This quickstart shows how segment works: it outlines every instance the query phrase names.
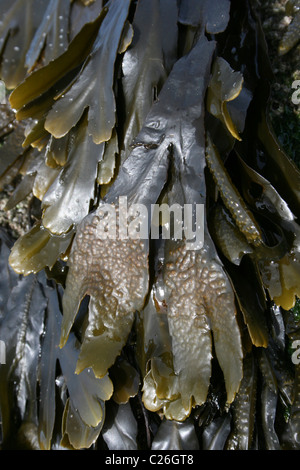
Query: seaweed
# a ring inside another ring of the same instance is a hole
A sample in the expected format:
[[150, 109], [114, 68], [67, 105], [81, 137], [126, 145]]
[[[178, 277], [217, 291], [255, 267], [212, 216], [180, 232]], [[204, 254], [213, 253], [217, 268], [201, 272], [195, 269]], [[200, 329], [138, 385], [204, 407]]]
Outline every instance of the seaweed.
[[293, 18], [284, 34], [279, 45], [279, 55], [283, 55], [287, 53], [295, 46], [296, 46], [299, 41], [300, 37], [299, 33], [300, 23], [300, 17], [299, 10], [300, 6], [299, 1], [295, 0], [289, 0], [286, 5], [286, 12], [294, 17]]

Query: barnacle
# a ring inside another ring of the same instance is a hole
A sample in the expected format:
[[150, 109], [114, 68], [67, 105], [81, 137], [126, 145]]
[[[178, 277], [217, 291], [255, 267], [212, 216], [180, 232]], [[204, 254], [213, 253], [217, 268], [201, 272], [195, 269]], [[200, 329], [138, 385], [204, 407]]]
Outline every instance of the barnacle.
[[[138, 420], [145, 419], [147, 447], [174, 446], [233, 449], [268, 448], [299, 448], [299, 364], [294, 368], [285, 344], [299, 337], [299, 329], [289, 310], [295, 307], [300, 296], [299, 243], [300, 172], [281, 149], [266, 117], [269, 76], [267, 52], [254, 7], [246, 1], [132, 0], [7, 0], [1, 2], [0, 45], [1, 60], [0, 77], [11, 91], [8, 102], [0, 107], [0, 189], [20, 178], [6, 206], [9, 210], [30, 194], [40, 209], [29, 231], [12, 244], [0, 231], [0, 340], [6, 335], [10, 342], [7, 353], [10, 369], [0, 368], [0, 405], [4, 446], [9, 447], [14, 435], [28, 446], [45, 449], [56, 447], [77, 449], [100, 446], [137, 449]], [[299, 15], [298, 11], [282, 44], [286, 51], [292, 45]], [[170, 428], [176, 442], [160, 441]], [[154, 207], [171, 209], [156, 220]], [[291, 409], [289, 422], [282, 422], [285, 409]], [[202, 226], [204, 238], [194, 229]], [[180, 218], [183, 212], [191, 218], [187, 221]], [[150, 434], [161, 423], [155, 438]]]

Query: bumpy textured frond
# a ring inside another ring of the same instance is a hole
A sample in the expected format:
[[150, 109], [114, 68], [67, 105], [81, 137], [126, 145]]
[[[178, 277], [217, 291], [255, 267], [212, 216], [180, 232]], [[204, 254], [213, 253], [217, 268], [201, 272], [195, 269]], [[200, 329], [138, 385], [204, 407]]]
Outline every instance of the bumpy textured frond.
[[[167, 318], [166, 333], [169, 333], [171, 347], [167, 351], [165, 341], [160, 344], [156, 334], [148, 338], [148, 343], [154, 342], [156, 349], [149, 358], [151, 365], [144, 384], [144, 402], [152, 411], [162, 407], [167, 418], [181, 421], [190, 415], [192, 407], [203, 404], [206, 400], [210, 383], [213, 342], [217, 357], [224, 374], [226, 385], [228, 403], [232, 402], [237, 391], [242, 377], [242, 349], [239, 329], [237, 323], [234, 296], [230, 283], [218, 259], [214, 257], [211, 246], [207, 245], [197, 252], [188, 250], [183, 243], [167, 251], [167, 259], [163, 274], [163, 285], [160, 281], [150, 299], [151, 304], [144, 313], [145, 331], [150, 320], [149, 315], [159, 317], [164, 313]], [[156, 395], [160, 400], [153, 400]], [[164, 296], [161, 292], [164, 285]], [[158, 308], [162, 304], [166, 308]], [[185, 342], [188, 334], [189, 341]]]
[[[86, 367], [93, 367], [96, 376], [102, 377], [113, 364], [125, 344], [133, 323], [135, 311], [142, 308], [148, 289], [148, 261], [147, 244], [139, 240], [123, 240], [103, 239], [105, 208], [100, 205], [96, 213], [91, 214], [85, 219], [77, 232], [69, 262], [70, 266], [63, 303], [64, 312], [62, 329], [61, 346], [65, 344], [79, 307], [81, 301], [85, 295], [90, 295], [90, 299], [88, 323], [84, 336], [81, 352], [77, 366], [78, 373]], [[86, 257], [86, 252], [90, 252], [92, 256]]]

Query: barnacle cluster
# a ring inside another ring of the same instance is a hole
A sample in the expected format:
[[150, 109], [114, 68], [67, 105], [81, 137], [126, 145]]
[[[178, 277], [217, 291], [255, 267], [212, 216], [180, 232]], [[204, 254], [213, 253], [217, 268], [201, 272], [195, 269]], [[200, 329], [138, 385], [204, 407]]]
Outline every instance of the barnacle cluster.
[[[300, 173], [288, 156], [281, 150], [266, 117], [270, 73], [265, 43], [255, 9], [247, 0], [137, 0], [46, 0], [1, 1], [0, 45], [1, 57], [0, 77], [9, 89], [9, 104], [3, 105], [1, 117], [0, 180], [1, 189], [19, 174], [23, 177], [8, 203], [9, 209], [30, 194], [40, 201], [40, 215], [28, 233], [19, 238], [11, 248], [9, 258], [14, 288], [30, 289], [31, 296], [41, 297], [39, 326], [35, 328], [36, 348], [42, 351], [36, 363], [29, 362], [40, 388], [40, 409], [25, 410], [33, 386], [22, 395], [22, 382], [17, 391], [23, 421], [18, 432], [32, 442], [31, 433], [37, 434], [37, 447], [51, 448], [55, 440], [54, 410], [46, 399], [48, 391], [55, 402], [54, 382], [60, 390], [63, 407], [61, 446], [86, 449], [103, 438], [109, 447], [112, 424], [104, 424], [115, 416], [129, 424], [135, 420], [126, 407], [132, 398], [141, 396], [142, 413], [160, 418], [161, 428], [190, 429], [191, 418], [198, 428], [195, 447], [236, 449], [265, 448], [299, 448], [299, 365], [292, 362], [287, 346], [299, 336], [299, 321], [292, 311], [300, 294], [300, 193]], [[205, 205], [204, 243], [191, 248], [186, 238], [151, 240], [150, 225], [145, 239], [123, 237], [112, 240], [100, 230], [108, 203], [115, 208], [115, 214], [123, 216], [119, 201], [125, 195], [130, 209], [139, 203], [149, 210], [156, 203]], [[4, 300], [0, 317], [2, 332], [9, 332], [11, 305], [10, 297]], [[8, 400], [11, 371], [2, 377], [0, 399], [1, 411]], [[3, 428], [4, 442], [10, 440], [12, 432], [8, 424]], [[25, 312], [27, 325], [34, 309], [28, 307]], [[57, 378], [56, 363], [60, 364], [61, 375]], [[10, 360], [17, 346], [12, 342]], [[21, 351], [16, 359], [25, 364]], [[105, 418], [105, 405], [112, 413]], [[282, 418], [289, 409], [289, 419]]]

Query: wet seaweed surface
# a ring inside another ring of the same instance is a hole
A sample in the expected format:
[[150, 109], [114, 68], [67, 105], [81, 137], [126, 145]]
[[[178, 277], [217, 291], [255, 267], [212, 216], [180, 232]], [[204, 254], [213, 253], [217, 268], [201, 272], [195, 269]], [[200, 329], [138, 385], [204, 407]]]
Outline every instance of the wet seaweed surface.
[[[7, 90], [0, 109], [0, 189], [15, 186], [6, 208], [11, 209], [30, 199], [31, 209], [28, 229], [16, 241], [2, 227], [0, 233], [0, 332], [1, 348], [0, 387], [1, 449], [182, 450], [300, 450], [300, 322], [298, 298], [300, 294], [300, 171], [281, 147], [267, 116], [272, 73], [257, 3], [249, 0], [72, 0], [0, 0], [0, 77]], [[103, 227], [108, 205], [114, 208], [116, 233], [122, 235], [121, 218], [132, 214], [136, 203], [150, 211], [153, 204], [204, 205], [204, 243], [190, 246], [189, 238], [164, 237], [169, 221], [161, 218], [154, 238], [155, 227], [149, 224], [144, 237], [108, 237]], [[280, 44], [279, 54], [289, 53], [299, 40], [299, 1], [287, 2], [293, 19]], [[127, 205], [125, 215], [122, 200], [125, 196]]]

